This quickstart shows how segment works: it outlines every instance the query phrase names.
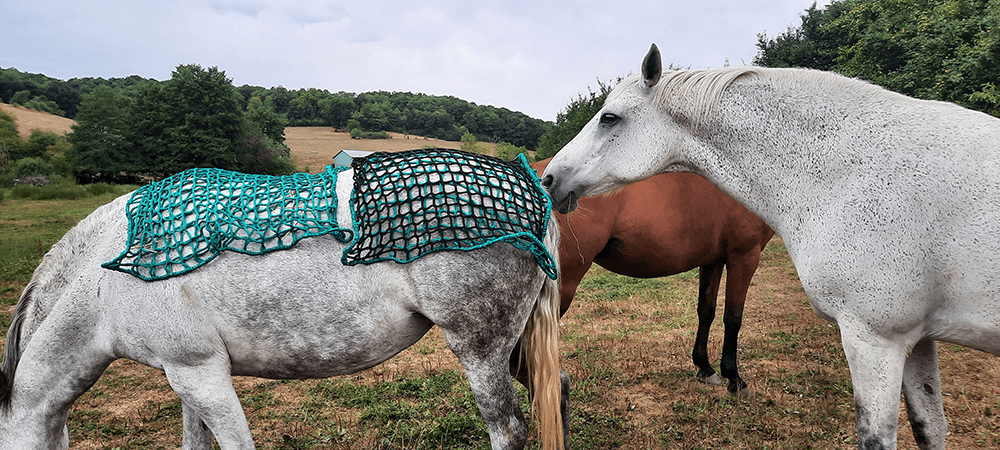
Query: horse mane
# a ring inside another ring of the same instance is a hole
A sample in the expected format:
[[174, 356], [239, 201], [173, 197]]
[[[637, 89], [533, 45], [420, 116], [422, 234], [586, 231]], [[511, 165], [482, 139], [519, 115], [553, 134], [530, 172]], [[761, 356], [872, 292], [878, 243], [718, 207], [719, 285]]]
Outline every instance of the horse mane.
[[[769, 68], [746, 66], [735, 66], [725, 68], [665, 71], [657, 85], [655, 94], [651, 103], [656, 108], [697, 128], [707, 125], [717, 111], [723, 94], [729, 86], [738, 80], [745, 79], [765, 80], [775, 86], [808, 85], [807, 89], [800, 91], [820, 94], [827, 93], [838, 96], [855, 95], [860, 99], [879, 99], [892, 94], [883, 88], [860, 80], [818, 70], [795, 68]], [[623, 80], [609, 95], [609, 100], [640, 80], [642, 76], [633, 74]]]

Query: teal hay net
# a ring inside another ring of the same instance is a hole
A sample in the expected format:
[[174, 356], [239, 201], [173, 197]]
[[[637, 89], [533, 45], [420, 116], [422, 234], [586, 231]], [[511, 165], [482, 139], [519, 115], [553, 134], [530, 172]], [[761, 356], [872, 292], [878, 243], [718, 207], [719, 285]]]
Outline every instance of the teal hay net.
[[162, 279], [188, 272], [209, 262], [225, 249], [252, 255], [290, 247], [303, 238], [330, 233], [343, 242], [350, 241], [351, 231], [339, 226], [336, 219], [337, 197], [335, 192], [338, 171], [327, 166], [326, 171], [314, 175], [303, 173], [286, 176], [252, 175], [216, 169], [190, 169], [143, 187], [134, 192], [126, 205], [129, 219], [128, 246], [116, 259], [101, 265], [106, 268], [128, 273], [147, 281]]
[[551, 211], [551, 202], [523, 155], [513, 161], [448, 149], [427, 149], [393, 153], [377, 153], [353, 161], [355, 191], [350, 200], [353, 221], [351, 229], [338, 225], [336, 185], [340, 168], [313, 175], [302, 173], [286, 176], [252, 175], [216, 169], [191, 169], [143, 187], [133, 193], [127, 204], [129, 225], [126, 250], [102, 267], [127, 273], [148, 281], [180, 275], [202, 266], [226, 250], [252, 255], [288, 248], [306, 237], [330, 234], [341, 242], [350, 242], [342, 255], [342, 263], [351, 265], [390, 261], [406, 264], [428, 253], [445, 250], [473, 250], [504, 241], [533, 254], [541, 268], [554, 280], [557, 275], [555, 262], [543, 244]]
[[343, 263], [350, 265], [383, 261], [410, 262], [428, 253], [444, 250], [473, 250], [500, 242], [505, 242], [533, 254], [541, 268], [554, 280], [557, 275], [556, 265], [543, 243], [551, 211], [551, 203], [536, 174], [522, 155], [512, 161], [462, 151], [438, 148], [376, 154], [353, 160], [354, 192], [351, 199], [355, 239], [343, 253]]

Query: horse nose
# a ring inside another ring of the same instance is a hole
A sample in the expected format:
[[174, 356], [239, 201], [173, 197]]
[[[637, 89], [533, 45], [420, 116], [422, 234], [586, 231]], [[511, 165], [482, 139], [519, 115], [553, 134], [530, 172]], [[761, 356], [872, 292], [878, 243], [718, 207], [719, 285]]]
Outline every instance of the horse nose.
[[550, 174], [546, 175], [545, 175], [541, 181], [541, 184], [544, 188], [549, 189], [553, 183], [554, 177]]

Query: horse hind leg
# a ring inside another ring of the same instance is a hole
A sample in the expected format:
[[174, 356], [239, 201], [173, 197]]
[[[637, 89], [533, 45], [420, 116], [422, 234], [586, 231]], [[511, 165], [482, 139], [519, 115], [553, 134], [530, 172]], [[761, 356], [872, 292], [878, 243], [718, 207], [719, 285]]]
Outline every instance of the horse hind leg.
[[[510, 360], [505, 358], [493, 349], [488, 349], [476, 344], [475, 336], [467, 336], [469, 330], [457, 331], [442, 327], [446, 342], [458, 358], [463, 367], [482, 417], [487, 426], [491, 442], [491, 449], [511, 450], [524, 448], [527, 442], [527, 424], [519, 405], [509, 373]], [[513, 342], [510, 347], [502, 346], [502, 342], [494, 342], [495, 348], [513, 348]]]
[[5, 375], [13, 378], [9, 409], [0, 413], [0, 449], [49, 448], [68, 448], [69, 440], [67, 426], [68, 416], [74, 402], [96, 382], [107, 367], [115, 358], [110, 355], [93, 326], [93, 318], [89, 311], [60, 311], [53, 311], [32, 337], [20, 359], [11, 363], [12, 372]]
[[922, 340], [915, 345], [908, 356], [905, 363], [902, 387], [909, 418], [916, 443], [922, 449], [944, 449], [947, 426], [940, 386], [940, 375], [935, 340]]
[[693, 362], [698, 368], [697, 379], [701, 382], [713, 385], [719, 385], [723, 384], [716, 371], [712, 368], [707, 351], [707, 343], [711, 325], [715, 318], [717, 297], [724, 267], [722, 263], [708, 264], [700, 266], [698, 304], [697, 311], [699, 319], [699, 323], [692, 355]]
[[[561, 398], [560, 404], [562, 423], [564, 448], [569, 449], [571, 446], [570, 418], [568, 406], [571, 387], [569, 374], [560, 369]], [[519, 341], [511, 355], [510, 362], [510, 374], [527, 389], [528, 387], [530, 396], [530, 389], [527, 371], [523, 363], [525, 356]]]

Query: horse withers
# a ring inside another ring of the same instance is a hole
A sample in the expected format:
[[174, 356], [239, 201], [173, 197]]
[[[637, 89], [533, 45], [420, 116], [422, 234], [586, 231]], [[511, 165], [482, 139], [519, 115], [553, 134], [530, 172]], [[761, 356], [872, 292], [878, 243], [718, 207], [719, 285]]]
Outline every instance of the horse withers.
[[[745, 300], [764, 247], [773, 235], [773, 231], [751, 212], [700, 176], [688, 172], [657, 175], [609, 194], [581, 199], [579, 208], [570, 214], [557, 214], [562, 236], [560, 246], [561, 314], [565, 314], [583, 277], [594, 263], [621, 275], [644, 278], [663, 277], [699, 268], [698, 327], [691, 358], [698, 369], [697, 380], [711, 384], [723, 384], [708, 358], [707, 346], [710, 328], [716, 316], [716, 301], [724, 269], [727, 275], [723, 323], [725, 328], [720, 369], [723, 378], [728, 380], [728, 393], [745, 394], [750, 391], [738, 371], [737, 350]], [[531, 164], [541, 175], [550, 160]]]
[[653, 45], [641, 64], [641, 73], [625, 79], [609, 95], [602, 109], [548, 165], [542, 180], [560, 211], [573, 210], [581, 197], [599, 194], [661, 173], [684, 171], [700, 174], [757, 215], [783, 239], [815, 312], [838, 325], [851, 373], [857, 411], [859, 448], [896, 448], [900, 391], [904, 396], [916, 443], [923, 449], [944, 449], [947, 431], [935, 341], [942, 340], [998, 354], [1000, 350], [1000, 285], [995, 280], [1000, 264], [1000, 119], [942, 102], [918, 100], [831, 73], [807, 70], [747, 67], [663, 72], [659, 50]]
[[[339, 260], [347, 244], [327, 234], [305, 239], [288, 249], [255, 256], [226, 251], [195, 271], [152, 282], [100, 267], [118, 254], [126, 240], [128, 195], [97, 209], [66, 234], [44, 257], [15, 308], [0, 371], [0, 449], [68, 448], [67, 417], [75, 399], [92, 386], [111, 362], [122, 357], [162, 370], [182, 401], [184, 449], [211, 449], [213, 437], [222, 449], [253, 448], [251, 433], [230, 379], [233, 374], [280, 379], [325, 377], [355, 372], [379, 364], [414, 343], [436, 324], [464, 369], [495, 449], [519, 449], [525, 446], [528, 431], [509, 374], [509, 355], [519, 339], [528, 344], [527, 360], [539, 422], [539, 438], [545, 448], [561, 448], [558, 354], [558, 284], [539, 266], [533, 253], [502, 243], [467, 251], [438, 251], [404, 265], [390, 262], [344, 266]], [[553, 218], [544, 237], [545, 248], [558, 260], [558, 228]], [[351, 171], [343, 172], [335, 187], [339, 199], [352, 198]], [[340, 223], [352, 223], [349, 208], [336, 210]]]

